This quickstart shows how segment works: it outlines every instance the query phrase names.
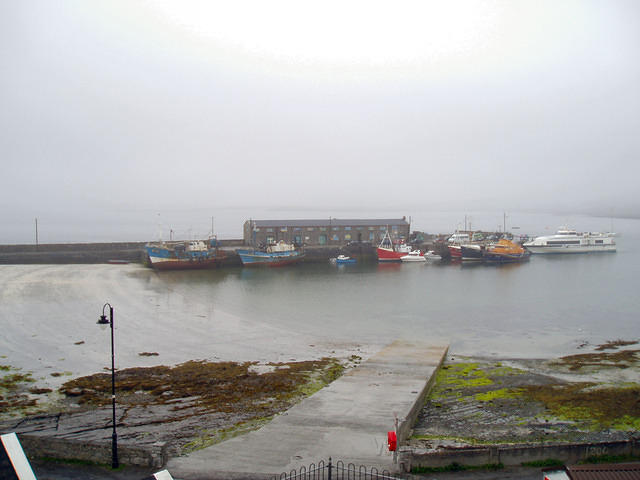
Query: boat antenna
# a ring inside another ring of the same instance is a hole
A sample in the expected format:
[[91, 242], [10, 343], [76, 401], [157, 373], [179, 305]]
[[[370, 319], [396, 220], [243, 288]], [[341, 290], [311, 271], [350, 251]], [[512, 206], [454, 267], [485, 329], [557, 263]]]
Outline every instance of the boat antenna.
[[157, 233], [160, 244], [162, 241], [162, 232], [161, 217], [159, 212], [158, 213]]

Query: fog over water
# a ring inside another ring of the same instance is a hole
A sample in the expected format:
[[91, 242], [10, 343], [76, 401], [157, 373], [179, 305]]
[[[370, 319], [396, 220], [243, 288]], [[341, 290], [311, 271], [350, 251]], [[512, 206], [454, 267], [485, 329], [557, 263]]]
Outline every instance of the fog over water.
[[[187, 235], [209, 231], [212, 216], [222, 237], [237, 237], [246, 218], [287, 218], [296, 213], [308, 218], [413, 216], [416, 229], [434, 230], [427, 212], [555, 212], [560, 215], [640, 216], [637, 187], [640, 145], [640, 3], [631, 0], [595, 1], [468, 1], [462, 7], [444, 2], [406, 2], [401, 6], [380, 2], [222, 2], [149, 0], [144, 2], [64, 0], [60, 2], [3, 2], [0, 6], [0, 159], [3, 168], [0, 195], [0, 243], [32, 242], [37, 217], [42, 241], [144, 240], [155, 235], [158, 223]], [[457, 213], [448, 223], [462, 221]]]

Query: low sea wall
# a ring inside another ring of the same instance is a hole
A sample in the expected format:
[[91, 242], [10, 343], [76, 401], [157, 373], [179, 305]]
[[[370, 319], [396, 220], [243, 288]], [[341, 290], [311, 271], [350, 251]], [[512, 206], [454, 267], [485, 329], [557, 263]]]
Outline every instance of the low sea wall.
[[0, 245], [0, 264], [79, 264], [106, 263], [112, 260], [128, 262], [142, 262], [145, 257], [144, 246], [146, 242], [114, 242], [112, 243], [82, 243], [27, 245]]
[[[60, 460], [77, 460], [100, 464], [110, 465], [112, 460], [112, 451], [110, 442], [98, 444], [94, 443], [74, 441], [43, 436], [18, 434], [19, 440], [27, 457], [31, 459], [43, 459], [50, 458]], [[133, 446], [118, 444], [118, 459], [120, 464], [159, 468], [166, 464], [168, 458], [163, 445], [158, 445], [156, 449], [144, 448], [137, 448]]]
[[401, 447], [399, 455], [399, 462], [407, 472], [417, 467], [444, 467], [454, 464], [469, 466], [477, 466], [501, 463], [506, 466], [518, 466], [531, 462], [540, 462], [551, 459], [560, 461], [566, 464], [573, 464], [586, 460], [591, 457], [622, 456], [640, 456], [640, 443], [638, 439], [621, 441], [583, 444], [579, 443], [565, 444], [517, 445], [451, 448], [436, 452], [430, 452], [414, 450], [409, 447]]

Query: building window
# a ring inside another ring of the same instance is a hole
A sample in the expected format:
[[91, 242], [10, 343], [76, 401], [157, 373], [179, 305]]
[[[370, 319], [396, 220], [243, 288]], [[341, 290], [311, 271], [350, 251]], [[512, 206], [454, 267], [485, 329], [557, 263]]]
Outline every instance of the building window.
[[373, 241], [375, 238], [375, 234], [374, 232], [370, 232], [369, 235], [369, 241]]
[[371, 231], [375, 230], [375, 227], [368, 227], [369, 231]]
[[332, 230], [335, 231], [339, 231], [340, 227], [334, 227], [336, 226], [332, 227]]
[[266, 231], [269, 232], [273, 232], [274, 231], [273, 228], [267, 228]]
[[254, 228], [255, 233], [256, 232], [260, 232], [260, 228]]
[[393, 227], [392, 225], [392, 231], [395, 233], [397, 233], [398, 229], [398, 226], [394, 225]]
[[295, 232], [300, 231], [303, 229], [300, 227], [294, 227], [293, 229]]
[[345, 241], [350, 241], [352, 237], [351, 238], [351, 234], [345, 234]]
[[294, 238], [294, 243], [299, 244], [299, 245], [302, 244], [302, 239], [301, 235], [295, 235]]
[[321, 245], [325, 245], [327, 242], [327, 235], [325, 234], [320, 234], [318, 237], [318, 244]]
[[345, 226], [344, 229], [345, 231], [349, 231], [353, 228], [350, 226]]
[[332, 241], [336, 241], [336, 242], [340, 240], [339, 237], [339, 235], [338, 234], [334, 234], [332, 238]]
[[287, 227], [281, 227], [280, 230], [282, 232], [287, 232]]
[[313, 227], [309, 227], [308, 226], [307, 231], [314, 231], [314, 228]]
[[322, 231], [326, 231], [326, 227], [319, 227], [319, 230]]
[[275, 243], [275, 240], [273, 236], [269, 235], [267, 235], [266, 238], [266, 242], [267, 244], [271, 244]]
[[381, 231], [385, 231], [386, 229], [386, 227], [384, 226], [380, 226], [379, 229]]

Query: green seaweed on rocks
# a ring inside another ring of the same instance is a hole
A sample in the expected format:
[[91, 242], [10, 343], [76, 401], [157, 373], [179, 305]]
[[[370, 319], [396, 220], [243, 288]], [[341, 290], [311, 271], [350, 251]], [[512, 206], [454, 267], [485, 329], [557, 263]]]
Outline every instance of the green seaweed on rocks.
[[588, 353], [564, 356], [552, 363], [558, 366], [565, 366], [571, 371], [576, 371], [588, 368], [616, 368], [623, 369], [631, 367], [637, 364], [640, 360], [640, 350], [622, 350], [614, 352]]
[[[341, 374], [342, 368], [336, 359], [324, 358], [320, 360], [269, 364], [270, 370], [261, 374], [251, 369], [258, 363], [190, 361], [174, 366], [139, 367], [119, 370], [116, 375], [116, 386], [119, 402], [126, 405], [173, 404], [174, 409], [186, 408], [176, 401], [190, 397], [201, 410], [231, 412], [239, 409], [263, 416], [281, 408], [283, 403], [287, 403], [318, 390]], [[88, 405], [107, 405], [110, 401], [111, 374], [99, 373], [93, 375], [77, 378], [64, 383], [59, 391], [68, 397], [73, 397], [77, 403]]]
[[23, 373], [17, 368], [6, 365], [0, 365], [0, 410], [4, 414], [9, 415], [27, 413], [31, 412], [37, 403], [36, 399], [29, 396], [28, 393], [36, 393], [36, 391], [29, 392], [29, 385], [36, 381], [29, 372]]
[[436, 383], [436, 391], [442, 387], [440, 394], [451, 390], [451, 388], [464, 388], [491, 385], [493, 382], [486, 374], [484, 370], [480, 368], [478, 363], [457, 363], [453, 364], [445, 365], [437, 372]]
[[640, 386], [620, 388], [596, 388], [595, 384], [586, 382], [561, 385], [528, 386], [523, 389], [529, 398], [543, 403], [547, 409], [548, 414], [558, 418], [581, 423], [587, 428], [592, 429], [611, 428], [619, 430], [637, 430], [640, 425]]

